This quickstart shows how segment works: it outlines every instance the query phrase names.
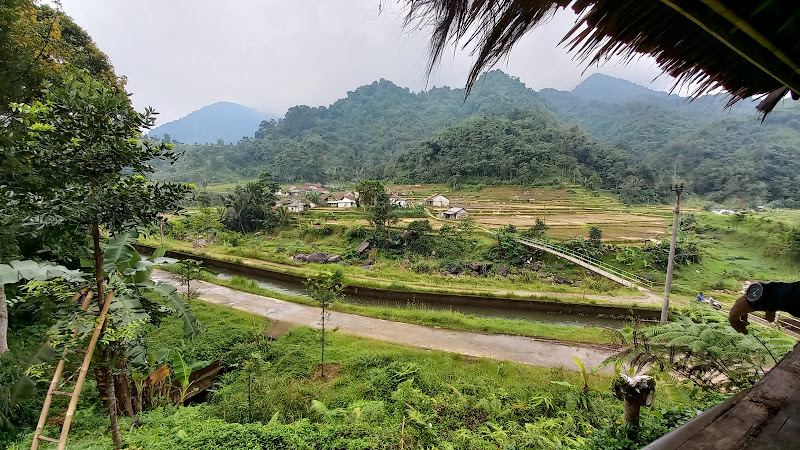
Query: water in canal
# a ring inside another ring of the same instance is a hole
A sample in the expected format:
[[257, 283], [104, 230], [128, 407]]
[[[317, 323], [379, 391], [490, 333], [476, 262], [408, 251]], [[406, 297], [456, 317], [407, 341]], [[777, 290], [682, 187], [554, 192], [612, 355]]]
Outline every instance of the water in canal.
[[[476, 316], [509, 319], [518, 319], [542, 323], [573, 326], [586, 326], [605, 327], [620, 329], [624, 326], [624, 321], [618, 319], [568, 314], [560, 314], [513, 309], [495, 308], [480, 306], [454, 305], [442, 305], [431, 303], [421, 304], [413, 300], [413, 293], [409, 293], [409, 298], [407, 302], [399, 302], [352, 296], [346, 296], [344, 301], [355, 305], [403, 308], [415, 308], [435, 310], [450, 310]], [[244, 278], [255, 281], [260, 287], [284, 294], [305, 296], [305, 291], [301, 285], [289, 282], [276, 280], [265, 277], [249, 275]], [[235, 273], [230, 271], [215, 269], [220, 279], [231, 279]]]

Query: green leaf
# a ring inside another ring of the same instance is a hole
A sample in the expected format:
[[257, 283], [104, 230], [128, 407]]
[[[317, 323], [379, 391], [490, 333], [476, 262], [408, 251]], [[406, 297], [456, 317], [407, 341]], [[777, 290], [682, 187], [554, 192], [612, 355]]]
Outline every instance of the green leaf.
[[103, 267], [105, 272], [108, 273], [119, 268], [122, 270], [133, 265], [137, 261], [142, 259], [136, 250], [130, 244], [135, 238], [132, 233], [121, 233], [111, 238], [105, 248], [103, 256]]
[[172, 354], [173, 372], [176, 379], [184, 386], [188, 385], [192, 369], [190, 367], [184, 360], [181, 354], [177, 351], [173, 351]]
[[12, 261], [8, 264], [0, 264], [0, 285], [16, 283], [22, 280], [44, 280], [62, 277], [69, 281], [83, 281], [83, 273], [77, 270], [70, 270], [63, 266], [57, 265], [50, 263], [40, 263], [33, 261], [27, 260], [25, 261]]
[[173, 286], [162, 283], [154, 283], [153, 289], [165, 297], [169, 302], [172, 307], [183, 322], [184, 336], [189, 339], [197, 337], [205, 328], [201, 322], [196, 318], [192, 312], [188, 303], [177, 293], [177, 289]]
[[551, 380], [550, 383], [566, 387], [571, 388], [572, 386], [572, 384], [566, 381], [555, 381]]

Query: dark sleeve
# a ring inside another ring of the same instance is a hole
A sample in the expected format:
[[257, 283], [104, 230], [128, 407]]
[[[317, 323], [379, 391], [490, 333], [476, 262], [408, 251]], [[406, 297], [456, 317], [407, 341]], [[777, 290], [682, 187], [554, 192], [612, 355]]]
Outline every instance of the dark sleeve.
[[761, 311], [782, 311], [790, 313], [796, 317], [800, 317], [800, 282], [789, 283], [779, 282], [762, 282], [763, 292], [759, 300], [750, 304], [755, 309]]

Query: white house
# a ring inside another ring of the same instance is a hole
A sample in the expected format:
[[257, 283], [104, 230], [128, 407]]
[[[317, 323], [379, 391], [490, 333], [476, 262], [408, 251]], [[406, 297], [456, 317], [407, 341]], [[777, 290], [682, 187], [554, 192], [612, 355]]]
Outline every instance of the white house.
[[291, 212], [293, 212], [298, 213], [303, 211], [311, 206], [307, 204], [302, 202], [293, 202], [287, 205], [287, 209]]
[[447, 198], [437, 193], [425, 199], [425, 206], [440, 207], [449, 206], [450, 202]]
[[401, 197], [395, 194], [391, 194], [390, 197], [390, 203], [393, 205], [401, 207], [406, 207], [407, 205], [407, 201]]
[[340, 200], [338, 200], [337, 205], [338, 208], [349, 208], [356, 207], [357, 204], [356, 199], [351, 196], [347, 195], [349, 196], [345, 196]]

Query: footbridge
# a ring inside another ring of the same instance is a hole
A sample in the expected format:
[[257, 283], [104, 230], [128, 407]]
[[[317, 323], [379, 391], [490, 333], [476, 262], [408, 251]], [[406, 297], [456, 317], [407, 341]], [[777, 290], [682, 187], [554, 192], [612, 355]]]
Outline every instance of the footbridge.
[[625, 271], [599, 260], [575, 252], [565, 247], [545, 242], [535, 241], [519, 238], [519, 242], [523, 245], [543, 251], [570, 262], [627, 287], [643, 287], [652, 288], [653, 282], [637, 275]]

